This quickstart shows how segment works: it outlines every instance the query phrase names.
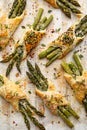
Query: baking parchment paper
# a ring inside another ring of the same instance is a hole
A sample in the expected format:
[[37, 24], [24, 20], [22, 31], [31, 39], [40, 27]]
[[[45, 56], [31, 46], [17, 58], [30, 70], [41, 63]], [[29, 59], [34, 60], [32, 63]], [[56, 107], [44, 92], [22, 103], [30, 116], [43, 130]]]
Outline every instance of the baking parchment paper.
[[[37, 12], [40, 7], [44, 8], [44, 12], [43, 17], [44, 15], [48, 16], [51, 14], [55, 15], [54, 16], [54, 20], [53, 21], [47, 29], [45, 37], [42, 40], [38, 46], [34, 49], [33, 50], [27, 58], [28, 59], [30, 60], [33, 65], [36, 62], [40, 66], [41, 70], [46, 77], [53, 82], [59, 92], [60, 93], [64, 95], [71, 104], [71, 105], [76, 111], [80, 116], [80, 117], [79, 121], [76, 120], [72, 118], [71, 119], [75, 126], [72, 130], [87, 130], [87, 117], [84, 108], [77, 101], [74, 96], [73, 92], [65, 81], [62, 75], [61, 67], [60, 66], [61, 60], [57, 60], [51, 65], [47, 68], [46, 69], [44, 65], [46, 62], [46, 60], [39, 60], [38, 58], [38, 54], [43, 50], [47, 48], [48, 44], [63, 32], [66, 31], [67, 28], [74, 23], [79, 21], [79, 18], [72, 14], [72, 19], [68, 19], [62, 12], [60, 9], [56, 9], [52, 8], [49, 4], [42, 0], [27, 0], [26, 13], [26, 15], [23, 21], [15, 33], [14, 36], [15, 41], [16, 41], [20, 40], [23, 35], [25, 31], [22, 27], [23, 26], [27, 26], [27, 24], [32, 24], [35, 16], [36, 16]], [[27, 130], [23, 119], [20, 113], [15, 112], [15, 111], [10, 104], [5, 101], [4, 99], [0, 98], [0, 130]], [[42, 101], [35, 95], [35, 92], [34, 85], [30, 83], [26, 75], [27, 66], [26, 65], [26, 61], [27, 60], [23, 61], [21, 65], [22, 75], [20, 75], [17, 71], [15, 65], [9, 77], [10, 80], [15, 81], [13, 82], [19, 81], [22, 86], [27, 86], [26, 88], [26, 92], [31, 91], [31, 94], [29, 94], [30, 100], [30, 102], [34, 105], [39, 109], [41, 109], [42, 105]], [[57, 117], [51, 114], [47, 108], [45, 108], [45, 118], [39, 118], [37, 117], [40, 122], [45, 126], [46, 130], [71, 130], [67, 126], [61, 119], [60, 117]], [[87, 70], [87, 35], [84, 40], [75, 50], [79, 50], [79, 53], [83, 55], [84, 56], [82, 59], [83, 65], [86, 70]], [[13, 0], [0, 0], [0, 16], [4, 14], [5, 13], [9, 12], [11, 6], [13, 2]], [[11, 53], [13, 50], [14, 45], [11, 41], [8, 47], [0, 53], [0, 61], [4, 54]], [[83, 15], [87, 14], [87, 1], [85, 0], [78, 0], [82, 7], [81, 8]], [[5, 74], [8, 63], [6, 64], [0, 64], [0, 74]], [[72, 60], [72, 56], [73, 52], [71, 52], [64, 58], [68, 61]], [[39, 129], [35, 127], [31, 121], [31, 130], [37, 130]], [[48, 10], [52, 10], [52, 12], [48, 14]], [[43, 44], [47, 45], [44, 47], [41, 45]], [[55, 68], [57, 69], [56, 73], [54, 69]], [[59, 31], [55, 31], [59, 29], [61, 30]]]

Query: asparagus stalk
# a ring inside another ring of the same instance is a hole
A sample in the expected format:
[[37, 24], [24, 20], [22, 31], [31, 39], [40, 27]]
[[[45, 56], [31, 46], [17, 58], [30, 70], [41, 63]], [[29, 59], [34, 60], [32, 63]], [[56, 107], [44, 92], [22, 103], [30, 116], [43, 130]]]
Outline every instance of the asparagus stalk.
[[8, 62], [13, 58], [15, 54], [13, 53], [11, 54], [4, 59], [5, 60], [0, 61], [0, 63], [7, 63]]
[[36, 78], [38, 82], [41, 87], [40, 88], [44, 91], [46, 91], [48, 88], [48, 86], [45, 82], [40, 76], [40, 74], [39, 76], [34, 68], [33, 68], [32, 64], [28, 61], [27, 60], [27, 65], [32, 75]]
[[50, 24], [53, 19], [53, 15], [51, 15], [46, 21], [43, 25], [40, 30], [42, 30], [46, 29], [46, 27]]
[[18, 59], [17, 60], [16, 67], [19, 72], [20, 74], [21, 72], [20, 66], [21, 62], [21, 61], [23, 57], [23, 55], [21, 55], [17, 57]]
[[81, 14], [80, 10], [79, 10], [76, 8], [74, 8], [76, 7], [72, 5], [72, 4], [65, 0], [60, 0], [66, 7], [70, 8], [72, 12], [77, 14]]
[[9, 13], [8, 17], [11, 18], [12, 15], [15, 9], [18, 4], [18, 0], [14, 0], [13, 5], [10, 12]]
[[69, 17], [70, 18], [71, 18], [71, 14], [69, 9], [61, 2], [58, 0], [56, 0], [57, 5], [61, 8], [65, 15]]
[[36, 64], [35, 63], [35, 68], [38, 75], [40, 75], [40, 76], [44, 81], [47, 86], [48, 89], [48, 83], [47, 78], [45, 78], [43, 74], [42, 74], [40, 69], [38, 65]]
[[17, 11], [17, 16], [20, 16], [23, 12], [25, 8], [26, 4], [26, 0], [21, 0], [20, 6], [18, 12]]
[[33, 24], [33, 28], [35, 31], [37, 24], [38, 26], [38, 24], [40, 20], [44, 10], [41, 8], [40, 8], [36, 17]]
[[87, 35], [87, 28], [86, 28], [83, 33], [82, 35], [83, 37], [86, 33]]
[[55, 55], [60, 54], [61, 50], [59, 47], [58, 49], [57, 49], [53, 51], [49, 54], [47, 55], [47, 59], [49, 59], [49, 60], [53, 58]]
[[4, 80], [2, 76], [0, 74], [0, 87], [4, 84]]
[[13, 4], [12, 9], [9, 14], [9, 18], [15, 18], [16, 16], [20, 16], [23, 12], [26, 5], [26, 0], [22, 0], [18, 1], [20, 0], [15, 0]]
[[53, 51], [57, 49], [59, 47], [56, 47], [50, 46], [48, 49], [40, 53], [39, 56], [40, 59], [44, 58]]
[[71, 114], [71, 113], [67, 111], [64, 107], [65, 106], [59, 106], [59, 108], [62, 112], [67, 118], [72, 115]]
[[36, 30], [39, 31], [44, 23], [46, 22], [47, 18], [46, 16], [44, 17], [43, 18], [38, 25], [37, 24]]
[[76, 34], [76, 36], [81, 36], [82, 37], [86, 34], [87, 28], [87, 22], [83, 24], [80, 29]]
[[59, 57], [60, 57], [61, 53], [62, 52], [59, 53], [56, 55], [46, 63], [46, 67], [47, 67], [51, 64]]
[[62, 110], [57, 109], [58, 115], [60, 115], [60, 116], [66, 123], [70, 128], [73, 128], [74, 126], [70, 120], [60, 111]]
[[40, 112], [32, 105], [25, 99], [20, 100], [22, 101], [22, 103], [26, 104], [26, 106], [31, 108], [38, 116], [44, 117], [44, 115]]
[[31, 73], [27, 72], [26, 73], [28, 77], [32, 82], [33, 83], [34, 83], [39, 90], [40, 88], [41, 90], [42, 86], [40, 86], [37, 80]]
[[42, 130], [45, 130], [44, 126], [38, 122], [38, 121], [34, 116], [33, 118], [33, 114], [29, 108], [25, 108], [25, 110], [28, 116], [35, 125]]
[[65, 110], [67, 110], [77, 119], [79, 119], [79, 117], [77, 113], [69, 106], [64, 107], [67, 109]]
[[74, 53], [73, 57], [75, 61], [77, 66], [80, 73], [81, 75], [83, 71], [83, 68], [81, 64], [80, 59], [76, 53]]
[[80, 4], [75, 0], [68, 0], [69, 2], [76, 6], [80, 7]]
[[24, 50], [23, 46], [18, 46], [15, 51], [17, 55], [16, 65], [17, 69], [19, 72], [20, 74], [21, 72], [20, 67], [21, 61], [23, 57], [23, 48]]
[[79, 23], [79, 24], [76, 25], [75, 31], [76, 33], [79, 29], [80, 30], [81, 27], [83, 27], [81, 26], [87, 22], [87, 15], [85, 15], [81, 20]]
[[71, 63], [70, 61], [69, 66], [75, 76], [79, 76], [80, 74], [80, 73], [76, 65], [72, 62]]
[[73, 73], [68, 64], [64, 61], [61, 63], [62, 68], [63, 66], [64, 71], [71, 75], [73, 75]]
[[30, 125], [29, 120], [28, 120], [26, 115], [22, 107], [22, 105], [19, 109], [24, 119], [24, 121], [28, 129], [29, 130], [30, 130]]
[[13, 66], [17, 59], [16, 55], [12, 60], [10, 64], [8, 66], [6, 72], [6, 77], [9, 75], [13, 67]]
[[27, 107], [25, 103], [25, 105], [23, 105], [23, 102], [19, 101], [19, 109], [22, 109], [25, 114], [26, 112], [26, 114], [36, 126], [42, 130], [45, 130], [44, 126], [38, 122], [38, 121], [34, 116], [33, 118], [33, 114], [29, 107]]

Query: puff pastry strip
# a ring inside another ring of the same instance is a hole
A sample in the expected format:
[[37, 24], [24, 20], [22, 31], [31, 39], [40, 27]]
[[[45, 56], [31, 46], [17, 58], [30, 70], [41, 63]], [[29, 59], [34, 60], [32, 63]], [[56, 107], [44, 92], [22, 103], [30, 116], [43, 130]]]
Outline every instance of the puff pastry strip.
[[[13, 4], [12, 8], [9, 14], [9, 15], [4, 14], [0, 19], [0, 50], [4, 49], [6, 46], [6, 44], [7, 46], [11, 37], [14, 33], [23, 19], [24, 17], [24, 11], [26, 3], [26, 0], [15, 0]], [[20, 12], [20, 8], [21, 6], [21, 10]]]

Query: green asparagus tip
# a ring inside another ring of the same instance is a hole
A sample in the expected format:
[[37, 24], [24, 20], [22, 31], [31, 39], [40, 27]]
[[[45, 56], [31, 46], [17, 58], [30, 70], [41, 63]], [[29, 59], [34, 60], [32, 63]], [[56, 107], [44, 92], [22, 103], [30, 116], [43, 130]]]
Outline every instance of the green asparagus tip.
[[73, 56], [73, 58], [76, 64], [81, 75], [82, 75], [83, 69], [83, 67], [82, 67], [80, 59], [77, 53], [74, 53]]

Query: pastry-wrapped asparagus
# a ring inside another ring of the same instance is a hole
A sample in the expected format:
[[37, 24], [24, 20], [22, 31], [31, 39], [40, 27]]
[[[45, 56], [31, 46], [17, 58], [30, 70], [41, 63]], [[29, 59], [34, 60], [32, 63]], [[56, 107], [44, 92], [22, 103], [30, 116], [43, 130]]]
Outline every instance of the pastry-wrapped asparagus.
[[75, 62], [76, 63], [70, 62], [71, 63], [62, 62], [62, 64], [61, 64], [63, 68], [66, 73], [65, 72], [64, 76], [66, 80], [74, 91], [76, 97], [79, 102], [83, 104], [87, 112], [87, 71], [84, 71], [82, 66], [81, 61], [77, 53], [74, 53], [73, 57]]
[[65, 32], [57, 38], [57, 39], [50, 43], [48, 49], [47, 49], [39, 54], [39, 58], [41, 59], [43, 58], [47, 58], [48, 62], [47, 61], [46, 67], [50, 65], [51, 63], [57, 59], [60, 59], [67, 55], [70, 51], [71, 51], [83, 40], [85, 35], [87, 32], [87, 15], [85, 16], [84, 16], [78, 24], [73, 25]]
[[0, 96], [4, 98], [6, 100], [13, 106], [16, 111], [21, 112], [22, 116], [23, 114], [24, 121], [28, 129], [29, 130], [30, 130], [30, 126], [29, 119], [41, 130], [45, 130], [44, 126], [41, 124], [39, 122], [35, 117], [34, 114], [35, 112], [38, 116], [43, 117], [45, 116], [40, 112], [33, 106], [30, 104], [28, 100], [29, 100], [28, 97], [24, 91], [21, 87], [21, 86], [16, 84], [13, 82], [9, 80], [4, 76], [0, 75]]
[[76, 0], [44, 0], [46, 1], [50, 4], [55, 8], [60, 8], [64, 13], [64, 14], [70, 18], [71, 18], [71, 12], [69, 11], [71, 11], [76, 14], [81, 14], [81, 11], [78, 9], [76, 8], [81, 6], [80, 5]]
[[41, 71], [37, 64], [35, 64], [35, 69], [29, 61], [27, 61], [27, 65], [29, 70], [29, 72], [26, 72], [26, 73], [28, 77], [32, 82], [32, 83], [36, 85], [36, 94], [42, 99], [44, 103], [52, 113], [53, 114], [57, 116], [59, 115], [66, 123], [70, 128], [74, 127], [73, 123], [72, 123], [69, 118], [72, 114], [77, 120], [79, 118], [78, 114], [73, 110], [68, 102], [65, 98], [65, 97], [60, 94], [56, 91], [55, 86], [50, 82], [48, 82], [48, 81], [41, 72]]
[[32, 26], [32, 28], [30, 28], [26, 29], [25, 33], [23, 37], [16, 45], [15, 51], [5, 59], [0, 62], [5, 63], [11, 60], [11, 61], [8, 67], [6, 72], [6, 76], [8, 76], [13, 67], [14, 63], [16, 63], [16, 66], [19, 72], [21, 73], [20, 66], [22, 60], [26, 58], [29, 53], [33, 48], [37, 46], [37, 43], [38, 45], [41, 39], [42, 39], [45, 34], [45, 28], [50, 24], [53, 19], [53, 18], [52, 14], [48, 19], [47, 17], [43, 17], [41, 20], [41, 16], [42, 16], [44, 10], [41, 8], [40, 8], [34, 22]]
[[11, 37], [14, 33], [17, 28], [22, 20], [23, 20], [24, 16], [24, 11], [26, 4], [26, 0], [14, 0], [14, 2], [10, 12], [9, 15], [4, 14], [0, 19], [0, 50], [4, 49], [9, 42], [9, 41]]

